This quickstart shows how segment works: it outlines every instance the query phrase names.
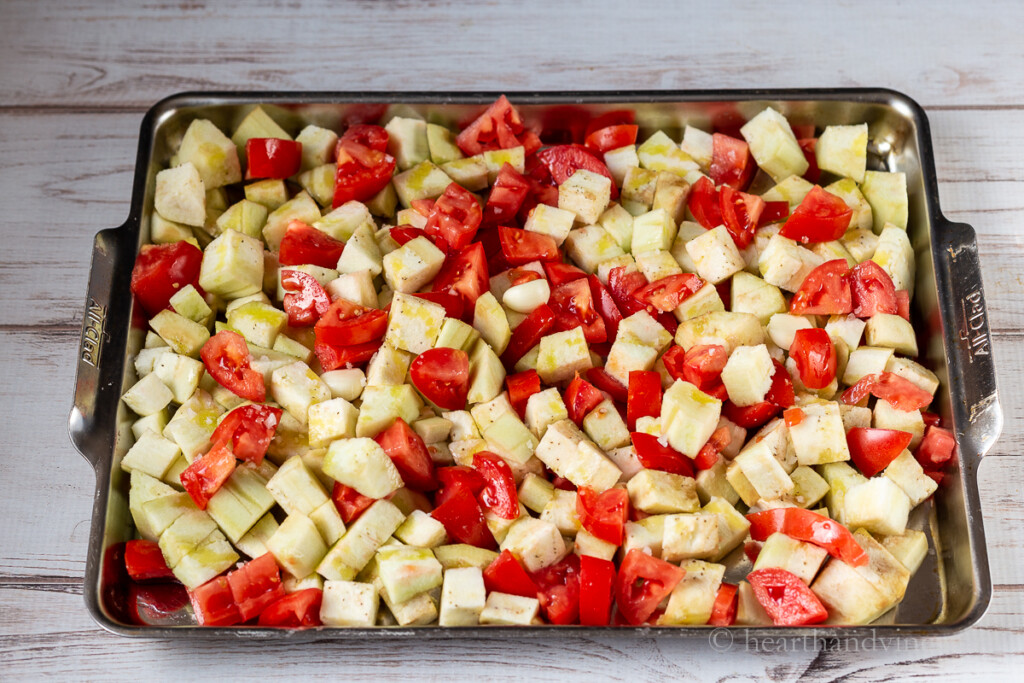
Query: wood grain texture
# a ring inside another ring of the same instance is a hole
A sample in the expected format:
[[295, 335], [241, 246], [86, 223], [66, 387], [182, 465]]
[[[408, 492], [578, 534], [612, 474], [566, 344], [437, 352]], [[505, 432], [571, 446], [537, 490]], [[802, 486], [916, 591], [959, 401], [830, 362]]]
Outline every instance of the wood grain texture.
[[[0, 14], [0, 183], [5, 195], [0, 258], [0, 413], [5, 416], [0, 488], [0, 679], [137, 679], [143, 668], [148, 679], [286, 677], [451, 680], [458, 677], [497, 679], [754, 680], [1006, 677], [1024, 664], [1024, 513], [1018, 455], [1024, 451], [1024, 396], [1015, 387], [1024, 380], [1024, 46], [1019, 39], [1024, 7], [1016, 2], [952, 3], [834, 2], [827, 10], [796, 2], [710, 4], [638, 2], [625, 14], [621, 3], [540, 1], [459, 3], [403, 0], [351, 2], [268, 0], [252, 3], [68, 0], [57, 5], [29, 0], [7, 0]], [[144, 111], [162, 97], [185, 90], [392, 90], [513, 90], [742, 88], [884, 86], [904, 91], [926, 106], [931, 124], [942, 208], [949, 219], [973, 224], [978, 236], [1006, 424], [993, 456], [981, 464], [979, 478], [995, 595], [988, 613], [973, 629], [947, 639], [874, 643], [872, 651], [853, 651], [839, 643], [738, 643], [726, 654], [716, 654], [705, 639], [596, 638], [521, 639], [475, 638], [447, 642], [267, 644], [126, 640], [105, 633], [90, 620], [80, 595], [95, 479], [68, 442], [66, 425], [74, 381], [74, 360], [94, 233], [121, 224], [128, 212], [139, 125]]]

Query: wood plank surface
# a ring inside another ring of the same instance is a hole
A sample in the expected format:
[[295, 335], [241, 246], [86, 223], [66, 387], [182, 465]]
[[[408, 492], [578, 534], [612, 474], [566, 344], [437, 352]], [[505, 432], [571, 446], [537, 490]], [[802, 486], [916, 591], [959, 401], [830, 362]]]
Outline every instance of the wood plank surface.
[[[1024, 49], [1024, 6], [1016, 2], [896, 2], [839, 0], [826, 6], [795, 2], [635, 3], [524, 1], [471, 3], [399, 0], [351, 2], [268, 0], [253, 3], [74, 0], [55, 2], [7, 0], [0, 7], [0, 186], [5, 193], [0, 260], [0, 412], [5, 446], [0, 473], [0, 679], [147, 680], [255, 678], [451, 679], [792, 680], [1013, 677], [1024, 664], [1024, 514], [1020, 455], [1024, 450], [1024, 397], [1016, 388], [1024, 379]], [[655, 89], [884, 86], [904, 91], [926, 106], [932, 129], [942, 209], [948, 218], [973, 225], [978, 236], [1005, 421], [1004, 433], [978, 474], [994, 591], [990, 610], [975, 627], [947, 639], [864, 642], [865, 652], [837, 642], [733, 643], [724, 654], [706, 639], [598, 638], [466, 638], [433, 642], [214, 643], [117, 638], [94, 625], [83, 606], [82, 585], [95, 478], [66, 438], [77, 346], [94, 233], [121, 224], [128, 212], [139, 127], [144, 110], [166, 95], [189, 90], [480, 90]]]

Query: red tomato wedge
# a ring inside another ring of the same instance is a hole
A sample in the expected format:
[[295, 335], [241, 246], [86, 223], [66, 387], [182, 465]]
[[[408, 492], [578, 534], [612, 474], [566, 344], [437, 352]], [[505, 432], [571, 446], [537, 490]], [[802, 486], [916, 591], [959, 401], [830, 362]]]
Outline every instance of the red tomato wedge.
[[[695, 345], [685, 352], [682, 359], [681, 369], [682, 378], [694, 385], [705, 393], [723, 399], [727, 397], [721, 375], [728, 360], [729, 355], [725, 348], [719, 345]], [[678, 361], [673, 358], [673, 366], [678, 367]], [[674, 355], [679, 355], [678, 351], [673, 351]], [[665, 361], [666, 367], [669, 367], [669, 362]]]
[[246, 143], [246, 159], [247, 165], [246, 180], [261, 179], [286, 179], [298, 173], [301, 164], [302, 150], [302, 143], [294, 141], [275, 138], [250, 138]]
[[758, 227], [781, 221], [789, 216], [789, 204], [785, 201], [775, 201], [771, 202], [766, 202], [758, 223]]
[[456, 143], [467, 156], [473, 156], [489, 150], [513, 148], [523, 146], [527, 157], [540, 147], [540, 138], [534, 133], [526, 129], [520, 114], [502, 94], [487, 110], [465, 128], [456, 138]]
[[599, 390], [577, 374], [567, 387], [564, 396], [564, 400], [569, 417], [579, 427], [588, 413], [599, 405], [604, 399]]
[[635, 626], [643, 623], [654, 613], [661, 601], [668, 596], [685, 575], [685, 571], [679, 567], [644, 553], [640, 548], [634, 548], [627, 553], [620, 566], [616, 584], [616, 601], [619, 612], [630, 624]]
[[224, 330], [211, 337], [203, 346], [200, 354], [206, 369], [215, 381], [242, 398], [256, 402], [261, 402], [265, 400], [266, 391], [263, 375], [252, 368], [250, 364], [251, 358], [245, 339], [239, 333]]
[[817, 597], [803, 581], [793, 574], [785, 570], [777, 568], [765, 568], [750, 573], [747, 578], [758, 601], [772, 619], [774, 624], [780, 626], [793, 626], [808, 625], [822, 622], [827, 618], [828, 612]]
[[919, 463], [927, 470], [934, 470], [941, 469], [952, 459], [956, 446], [956, 441], [952, 431], [931, 424], [926, 429], [924, 437], [918, 447], [915, 456]]
[[579, 560], [580, 566], [579, 580], [580, 584], [580, 602], [579, 611], [580, 623], [585, 626], [605, 626], [609, 623], [614, 592], [616, 572], [615, 564], [611, 561], [588, 555], [582, 555]]
[[514, 222], [515, 218], [531, 189], [531, 182], [506, 162], [502, 166], [492, 187], [483, 211], [482, 220], [483, 225], [490, 226], [507, 225]]
[[619, 323], [622, 319], [622, 315], [611, 294], [608, 290], [600, 281], [596, 275], [589, 275], [587, 278], [595, 308], [604, 320], [607, 338], [613, 340], [617, 332]]
[[499, 592], [531, 598], [537, 598], [538, 587], [522, 566], [516, 556], [508, 550], [503, 550], [498, 556], [483, 572], [485, 587], [488, 592]]
[[293, 265], [311, 264], [332, 269], [337, 268], [338, 261], [344, 249], [344, 243], [331, 237], [323, 232], [298, 220], [291, 220], [281, 243], [279, 258], [280, 264], [284, 266]]
[[889, 402], [898, 410], [908, 411], [921, 409], [928, 406], [932, 400], [932, 395], [928, 392], [921, 389], [909, 381], [891, 372], [865, 375], [855, 384], [842, 393], [841, 401], [849, 405], [858, 404], [870, 395]]
[[662, 394], [661, 377], [659, 373], [654, 371], [638, 371], [629, 372], [627, 402], [627, 427], [631, 430], [635, 430], [636, 420], [642, 417], [659, 417], [661, 412]]
[[136, 259], [132, 272], [130, 288], [147, 315], [151, 317], [169, 307], [169, 299], [185, 286], [192, 285], [198, 289], [198, 280], [204, 252], [189, 242], [180, 241], [172, 244], [160, 245], [143, 245]]
[[819, 186], [815, 185], [787, 220], [780, 231], [782, 236], [804, 243], [824, 242], [839, 239], [849, 227], [852, 212], [843, 199], [824, 190]]
[[798, 143], [808, 163], [808, 170], [803, 174], [803, 178], [812, 183], [818, 183], [821, 173], [820, 169], [817, 164], [816, 149], [817, 138], [810, 137], [808, 138], [799, 138]]
[[630, 124], [619, 124], [605, 127], [594, 131], [586, 136], [585, 146], [594, 153], [602, 155], [609, 151], [636, 144], [639, 126]]
[[441, 305], [445, 309], [445, 313], [447, 317], [455, 319], [461, 319], [466, 311], [465, 306], [465, 301], [460, 295], [444, 292], [414, 292], [412, 296]]
[[448, 185], [444, 192], [432, 206], [424, 230], [427, 235], [440, 237], [453, 249], [463, 249], [471, 243], [481, 223], [483, 214], [475, 195], [453, 182]]
[[576, 279], [556, 286], [551, 292], [548, 303], [555, 317], [554, 324], [556, 331], [563, 331], [582, 327], [586, 341], [590, 343], [599, 343], [608, 340], [608, 335], [604, 320], [595, 308], [591, 288], [585, 279]]
[[837, 358], [834, 346], [827, 332], [820, 328], [804, 328], [797, 331], [789, 351], [790, 356], [795, 362], [801, 381], [807, 388], [816, 390], [825, 388], [836, 378]]
[[851, 457], [854, 463], [863, 475], [870, 478], [883, 470], [908, 447], [913, 437], [911, 433], [899, 430], [888, 429], [853, 427], [847, 433], [847, 441]]
[[213, 443], [231, 443], [234, 456], [239, 459], [253, 462], [258, 465], [262, 462], [269, 446], [275, 435], [283, 413], [283, 409], [261, 404], [246, 404], [230, 411], [220, 422], [210, 438]]
[[382, 127], [363, 124], [349, 128], [338, 142], [335, 152], [337, 166], [333, 202], [333, 207], [336, 208], [350, 201], [366, 202], [383, 190], [390, 182], [396, 167], [396, 159], [386, 152], [389, 134]]
[[364, 496], [354, 489], [336, 481], [332, 491], [332, 499], [344, 523], [348, 524], [354, 521], [375, 502], [375, 499]]
[[540, 342], [541, 338], [546, 335], [553, 329], [555, 317], [551, 308], [547, 304], [542, 304], [532, 311], [513, 331], [509, 344], [501, 356], [501, 360], [506, 367], [514, 366], [527, 352]]
[[738, 586], [727, 583], [722, 583], [719, 587], [712, 608], [711, 615], [707, 623], [712, 626], [720, 627], [729, 626], [735, 623], [736, 615], [738, 604]]
[[418, 355], [411, 363], [409, 373], [412, 383], [429, 401], [442, 408], [449, 410], [460, 410], [465, 408], [469, 387], [469, 358], [465, 351], [442, 347], [428, 350]]
[[525, 411], [529, 397], [541, 391], [541, 383], [538, 373], [534, 368], [523, 372], [506, 376], [506, 384], [510, 402], [521, 419], [525, 419]]
[[694, 477], [694, 469], [689, 458], [667, 445], [663, 445], [655, 435], [638, 432], [632, 432], [631, 437], [638, 460], [645, 468], [658, 470], [689, 477]]
[[586, 170], [607, 177], [610, 182], [612, 199], [618, 199], [618, 188], [614, 178], [605, 164], [585, 147], [580, 145], [571, 144], [552, 146], [537, 152], [537, 159], [546, 166], [555, 184], [560, 185], [570, 178], [577, 170]]
[[781, 362], [773, 359], [774, 369], [771, 387], [766, 395], [766, 401], [780, 408], [786, 408], [795, 404], [795, 394], [792, 380], [788, 372]]
[[381, 341], [373, 341], [368, 343], [345, 346], [338, 346], [317, 342], [314, 347], [314, 352], [323, 369], [327, 371], [345, 367], [354, 367], [368, 362], [381, 346]]
[[258, 620], [259, 626], [271, 626], [293, 628], [321, 626], [320, 611], [324, 591], [318, 588], [307, 588], [285, 596], [268, 605], [261, 613]]
[[701, 177], [692, 187], [688, 200], [688, 207], [697, 222], [705, 228], [709, 230], [723, 224], [723, 220], [718, 191], [713, 182], [705, 177]]
[[868, 561], [868, 556], [855, 539], [852, 533], [840, 523], [816, 512], [799, 508], [777, 508], [746, 515], [751, 525], [750, 530], [751, 538], [755, 541], [764, 541], [774, 533], [782, 533], [792, 538], [814, 544], [826, 550], [832, 556], [852, 566], [864, 566]]
[[750, 406], [738, 407], [730, 401], [726, 401], [722, 407], [722, 414], [728, 419], [739, 426], [749, 430], [764, 425], [779, 412], [780, 406], [770, 401], [766, 401]]
[[701, 289], [706, 282], [694, 273], [680, 273], [680, 274], [670, 275], [645, 285], [633, 293], [634, 298], [651, 305], [660, 312], [672, 312], [684, 301]]
[[732, 437], [731, 432], [728, 427], [723, 426], [716, 429], [701, 448], [694, 460], [695, 467], [699, 470], [707, 470], [713, 468], [720, 458], [719, 455], [732, 441]]
[[764, 200], [757, 196], [744, 193], [727, 186], [723, 186], [720, 191], [719, 198], [723, 223], [738, 248], [743, 249], [749, 246], [752, 241], [765, 205]]
[[210, 498], [215, 494], [234, 471], [236, 466], [236, 458], [227, 447], [226, 442], [218, 442], [205, 454], [195, 459], [180, 475], [180, 480], [185, 490], [190, 496], [200, 510], [205, 510]]
[[624, 537], [624, 526], [629, 517], [629, 496], [625, 489], [612, 488], [600, 493], [587, 486], [582, 486], [577, 489], [576, 512], [584, 529], [600, 539], [617, 546], [622, 544]]
[[543, 266], [546, 274], [551, 286], [554, 288], [565, 283], [581, 279], [587, 279], [587, 274], [583, 271], [573, 265], [559, 262], [543, 262]]
[[168, 579], [175, 578], [172, 570], [168, 567], [158, 544], [154, 541], [139, 539], [126, 541], [124, 553], [125, 568], [132, 580], [141, 581]]
[[498, 456], [488, 451], [480, 451], [473, 456], [473, 466], [482, 476], [486, 483], [479, 495], [480, 502], [488, 509], [502, 519], [515, 519], [519, 517], [520, 511], [516, 486], [512, 472], [507, 462]]
[[498, 228], [503, 256], [508, 263], [513, 266], [523, 265], [535, 261], [559, 261], [560, 257], [557, 244], [553, 238], [547, 235], [521, 229], [502, 226]]
[[748, 144], [742, 140], [719, 133], [714, 133], [712, 137], [712, 157], [709, 174], [716, 186], [726, 186], [736, 190], [744, 190], [749, 183], [756, 169], [756, 165], [750, 152]]
[[218, 576], [189, 592], [189, 597], [198, 623], [202, 626], [230, 626], [241, 622], [242, 618], [234, 601], [228, 580], [225, 576]]
[[443, 524], [449, 536], [457, 543], [463, 543], [487, 549], [493, 549], [497, 545], [486, 523], [481, 507], [470, 490], [464, 487], [455, 487], [453, 491], [444, 498], [430, 514]]
[[614, 301], [624, 318], [647, 308], [647, 304], [635, 297], [635, 293], [645, 287], [648, 283], [646, 277], [638, 271], [628, 271], [624, 265], [610, 269], [608, 280], [608, 288]]
[[613, 400], [621, 404], [625, 404], [628, 399], [628, 388], [620, 383], [617, 379], [613, 377], [603, 368], [590, 368], [585, 372], [587, 380], [600, 390], [610, 395]]
[[854, 267], [851, 272], [852, 313], [859, 318], [869, 318], [879, 313], [888, 314], [900, 314], [895, 286], [889, 274], [873, 261], [867, 260]]
[[351, 346], [375, 341], [384, 337], [388, 322], [388, 315], [384, 310], [366, 308], [342, 298], [335, 300], [317, 322], [315, 326], [316, 342], [336, 346]]
[[572, 553], [557, 563], [531, 573], [531, 577], [538, 587], [538, 595], [542, 612], [549, 622], [558, 625], [568, 625], [578, 621], [580, 608], [580, 559], [576, 554]]
[[434, 464], [421, 437], [401, 418], [396, 418], [393, 424], [374, 438], [393, 462], [407, 487], [416, 491], [431, 491], [438, 487]]
[[850, 269], [845, 259], [836, 259], [822, 264], [813, 269], [806, 277], [798, 290], [793, 297], [790, 306], [790, 312], [796, 315], [812, 314], [821, 315], [844, 315], [850, 313], [853, 309], [851, 292]]
[[306, 327], [314, 325], [330, 306], [331, 302], [329, 295], [314, 277], [306, 273], [296, 270], [282, 269], [281, 274], [282, 286], [286, 293], [283, 300], [284, 309], [288, 313], [289, 325], [293, 327]]
[[485, 292], [489, 290], [489, 282], [486, 255], [482, 244], [478, 242], [456, 252], [449, 253], [441, 270], [435, 278], [432, 285], [432, 292], [457, 294], [463, 298], [466, 310], [473, 310], [477, 299]]
[[280, 576], [280, 572], [273, 555], [267, 553], [246, 563], [239, 568], [228, 573], [227, 578], [233, 599], [243, 622], [258, 616], [271, 604], [286, 595]]

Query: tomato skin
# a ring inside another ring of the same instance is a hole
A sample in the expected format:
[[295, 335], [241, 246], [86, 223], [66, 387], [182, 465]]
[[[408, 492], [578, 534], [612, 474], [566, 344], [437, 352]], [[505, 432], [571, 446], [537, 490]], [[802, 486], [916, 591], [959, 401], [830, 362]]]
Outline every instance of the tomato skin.
[[851, 272], [851, 284], [852, 310], [854, 315], [859, 318], [869, 318], [879, 313], [888, 314], [899, 314], [899, 308], [897, 296], [894, 284], [889, 274], [873, 261], [867, 260], [854, 267]]
[[611, 561], [583, 554], [580, 558], [580, 604], [579, 608], [580, 618], [580, 623], [585, 626], [607, 626], [610, 620], [616, 575], [615, 564]]
[[225, 576], [218, 576], [189, 592], [189, 597], [199, 626], [231, 626], [239, 623], [243, 620], [234, 601], [228, 580]]
[[493, 453], [486, 451], [480, 451], [473, 456], [473, 467], [480, 472], [486, 483], [479, 495], [479, 499], [483, 506], [490, 510], [503, 519], [516, 519], [520, 513], [517, 491], [513, 474], [507, 462]]
[[604, 368], [590, 368], [585, 372], [587, 380], [600, 390], [610, 395], [614, 401], [624, 405], [628, 400], [628, 388], [622, 384], [608, 373]]
[[496, 543], [486, 523], [481, 507], [469, 489], [458, 485], [430, 514], [444, 525], [449, 536], [457, 542], [472, 545], [490, 550], [496, 548]]
[[375, 341], [383, 338], [387, 329], [388, 315], [384, 310], [365, 308], [340, 298], [332, 303], [315, 325], [316, 342], [336, 346], [351, 346]]
[[629, 497], [627, 492], [620, 488], [612, 488], [600, 493], [587, 486], [582, 486], [577, 489], [576, 512], [584, 529], [600, 539], [617, 546], [622, 544], [624, 537], [624, 526], [629, 517]]
[[722, 220], [734, 242], [739, 249], [744, 249], [749, 246], [752, 241], [765, 205], [764, 200], [757, 196], [743, 193], [727, 185], [721, 188], [719, 198]]
[[845, 259], [836, 259], [824, 263], [816, 267], [807, 275], [792, 299], [790, 306], [790, 312], [796, 315], [812, 314], [823, 315], [845, 315], [853, 310], [850, 269]]
[[633, 293], [634, 298], [651, 305], [657, 310], [664, 313], [672, 312], [684, 301], [701, 289], [706, 282], [695, 274], [688, 273], [673, 274], [650, 283], [640, 288]]
[[328, 371], [344, 367], [354, 367], [368, 362], [381, 346], [381, 341], [373, 341], [368, 343], [345, 346], [340, 346], [317, 342], [314, 347], [314, 352], [323, 369]]
[[836, 377], [837, 360], [835, 348], [827, 332], [820, 328], [805, 328], [797, 331], [789, 351], [790, 357], [794, 360], [802, 382], [807, 388], [816, 390], [827, 387]]
[[246, 180], [266, 178], [277, 179], [286, 179], [298, 173], [301, 163], [302, 143], [278, 138], [250, 138], [246, 143], [246, 157], [247, 163]]
[[564, 399], [569, 417], [579, 427], [586, 415], [604, 400], [603, 396], [597, 388], [582, 378], [577, 373], [566, 388]]
[[772, 384], [765, 398], [767, 402], [771, 403], [779, 408], [787, 408], [795, 404], [795, 394], [792, 380], [788, 372], [781, 362], [773, 359], [773, 364], [775, 369], [772, 378]]
[[234, 471], [236, 466], [236, 458], [227, 447], [227, 442], [222, 441], [214, 444], [210, 451], [194, 460], [180, 475], [180, 480], [185, 490], [190, 496], [200, 510], [205, 510], [210, 499], [221, 487]]
[[293, 327], [306, 327], [314, 325], [319, 318], [329, 309], [331, 302], [329, 295], [314, 277], [306, 273], [296, 270], [282, 269], [281, 274], [282, 286], [286, 292], [283, 301], [284, 310], [288, 313], [289, 325]]
[[546, 166], [555, 184], [560, 185], [570, 178], [577, 170], [586, 170], [607, 177], [611, 184], [611, 200], [617, 199], [618, 195], [617, 183], [606, 165], [585, 147], [579, 145], [572, 144], [552, 146], [537, 152], [537, 159]]
[[522, 372], [506, 376], [506, 385], [509, 395], [510, 402], [521, 419], [525, 419], [525, 411], [529, 397], [541, 391], [541, 384], [539, 376], [535, 368]]
[[732, 626], [735, 622], [738, 603], [738, 586], [724, 582], [719, 586], [712, 609], [711, 615], [707, 623], [709, 625], [719, 627]]
[[775, 201], [773, 202], [766, 202], [758, 223], [758, 228], [773, 223], [781, 221], [789, 216], [789, 204], [785, 201]]
[[608, 288], [614, 301], [624, 318], [647, 308], [646, 303], [636, 298], [635, 293], [648, 285], [646, 277], [638, 271], [627, 271], [626, 266], [620, 266], [611, 269], [608, 276]]
[[641, 417], [660, 417], [662, 397], [661, 375], [655, 371], [630, 371], [628, 380], [627, 409], [627, 426], [631, 431], [635, 429], [636, 420]]
[[486, 258], [483, 245], [479, 243], [474, 243], [459, 251], [449, 253], [441, 270], [435, 278], [432, 287], [433, 292], [438, 293], [442, 292], [456, 294], [462, 297], [467, 311], [474, 309], [477, 299], [485, 292], [489, 290], [489, 282]]
[[472, 242], [483, 216], [481, 208], [474, 195], [456, 183], [451, 182], [434, 204], [429, 214], [424, 230], [428, 235], [440, 237], [453, 249], [462, 249]]
[[213, 443], [231, 442], [234, 456], [239, 459], [261, 464], [278, 426], [283, 413], [282, 409], [262, 404], [246, 404], [230, 411], [220, 422], [210, 438]]
[[267, 553], [246, 563], [241, 567], [228, 573], [227, 580], [235, 603], [243, 622], [258, 616], [265, 608], [285, 595], [284, 587], [281, 580], [280, 572], [273, 555]]
[[124, 556], [125, 567], [132, 580], [139, 581], [166, 579], [174, 578], [173, 571], [168, 567], [158, 544], [154, 541], [140, 539], [126, 541]]
[[909, 381], [891, 372], [865, 375], [855, 384], [844, 391], [841, 397], [842, 402], [849, 405], [858, 404], [870, 395], [889, 402], [898, 410], [907, 411], [922, 409], [930, 404], [932, 400], [932, 395], [918, 387]]
[[622, 319], [622, 315], [609, 291], [600, 281], [596, 275], [590, 275], [586, 278], [591, 291], [592, 300], [596, 309], [604, 321], [607, 338], [614, 339], [617, 334], [618, 326]]
[[636, 144], [639, 126], [631, 124], [618, 124], [605, 127], [594, 131], [586, 136], [585, 145], [592, 152], [602, 155], [609, 151]]
[[901, 430], [854, 427], [847, 432], [847, 441], [852, 461], [864, 476], [869, 478], [874, 476], [883, 470], [908, 447], [912, 439], [912, 434]]
[[795, 539], [818, 545], [827, 551], [834, 557], [852, 566], [864, 566], [868, 561], [868, 555], [858, 543], [852, 533], [840, 523], [816, 512], [799, 508], [776, 508], [746, 515], [751, 525], [749, 533], [754, 541], [764, 541], [774, 533], [783, 533]]
[[776, 568], [765, 568], [750, 573], [747, 577], [757, 599], [776, 625], [781, 626], [793, 626], [808, 625], [823, 622], [828, 616], [828, 612], [817, 597], [803, 581], [788, 571]]
[[132, 272], [130, 289], [149, 318], [169, 307], [170, 298], [183, 287], [190, 284], [199, 289], [198, 281], [203, 255], [202, 250], [188, 242], [180, 241], [176, 243], [161, 245], [143, 245], [136, 259]]
[[712, 159], [709, 170], [709, 175], [716, 186], [727, 186], [734, 190], [742, 190], [749, 184], [756, 167], [748, 145], [745, 141], [719, 133], [714, 133], [712, 137]]
[[655, 611], [662, 600], [668, 596], [685, 575], [685, 571], [679, 567], [644, 553], [640, 548], [634, 548], [627, 553], [621, 564], [616, 582], [616, 600], [619, 612], [629, 624], [636, 626], [645, 622]]
[[310, 264], [316, 265], [326, 268], [335, 269], [345, 247], [344, 243], [299, 220], [291, 220], [280, 245], [279, 261], [282, 266]]
[[766, 423], [778, 413], [780, 406], [767, 400], [751, 406], [738, 407], [730, 401], [723, 402], [722, 412], [729, 420], [746, 429], [753, 429]]
[[699, 470], [705, 470], [710, 469], [718, 462], [720, 452], [731, 443], [732, 439], [731, 433], [728, 427], [723, 426], [716, 429], [701, 448], [694, 460], [695, 467]]
[[537, 585], [522, 566], [514, 554], [508, 550], [502, 550], [498, 557], [482, 572], [487, 592], [499, 592], [531, 598], [536, 598], [538, 591]]
[[835, 240], [841, 237], [849, 226], [852, 211], [841, 198], [826, 191], [819, 186], [815, 185], [784, 224], [780, 231], [781, 235], [805, 244]]
[[412, 383], [429, 401], [442, 408], [449, 410], [459, 410], [464, 409], [469, 389], [469, 376], [470, 368], [468, 354], [460, 349], [434, 348], [419, 354], [411, 363], [409, 373]]
[[595, 308], [592, 292], [587, 280], [577, 279], [559, 285], [553, 288], [550, 294], [548, 303], [555, 316], [555, 330], [562, 331], [582, 327], [586, 341], [590, 343], [600, 343], [609, 339], [604, 320]]
[[576, 554], [571, 553], [556, 564], [548, 566], [529, 574], [539, 588], [537, 596], [541, 604], [541, 609], [549, 622], [558, 625], [568, 625], [578, 621], [580, 608], [580, 559]]
[[251, 358], [244, 338], [236, 332], [224, 330], [211, 337], [203, 346], [200, 354], [206, 369], [217, 382], [237, 395], [250, 401], [263, 403], [266, 393], [263, 375], [250, 367]]
[[542, 304], [535, 309], [513, 330], [510, 342], [501, 356], [501, 360], [506, 367], [512, 367], [534, 346], [553, 329], [555, 317], [553, 312], [548, 305]]
[[271, 626], [295, 628], [319, 626], [322, 624], [319, 614], [323, 596], [322, 590], [318, 588], [308, 588], [284, 596], [267, 606], [259, 616], [258, 622], [259, 626]]
[[956, 446], [956, 439], [951, 431], [931, 424], [926, 429], [924, 437], [918, 447], [915, 456], [919, 463], [927, 470], [937, 470], [945, 466], [953, 457]]
[[337, 167], [333, 203], [334, 209], [351, 200], [366, 202], [386, 187], [390, 181], [396, 167], [396, 161], [394, 157], [386, 153], [389, 136], [386, 130], [379, 126], [363, 124], [348, 128], [336, 145], [335, 154]]
[[531, 189], [531, 183], [506, 161], [502, 166], [492, 187], [483, 211], [482, 224], [486, 226], [507, 225], [514, 222], [516, 216]]
[[713, 182], [705, 177], [701, 177], [692, 187], [688, 201], [688, 207], [697, 222], [705, 228], [710, 230], [723, 223], [719, 194]]
[[[808, 163], [808, 170], [804, 173], [803, 178], [812, 183], [817, 184], [820, 178], [821, 172], [817, 164], [816, 149], [817, 138], [811, 137], [805, 138], [798, 138], [798, 143]], [[813, 135], [813, 131], [811, 131], [810, 135]]]
[[375, 499], [364, 496], [354, 489], [336, 481], [332, 491], [332, 500], [344, 523], [348, 524], [354, 521], [375, 502]]
[[519, 266], [535, 261], [557, 261], [561, 258], [555, 240], [550, 236], [520, 229], [502, 226], [498, 228], [504, 259], [512, 266]]
[[694, 477], [694, 470], [689, 458], [667, 445], [662, 445], [657, 437], [653, 435], [639, 432], [632, 432], [631, 437], [638, 460], [646, 469], [653, 469], [689, 477]]
[[456, 144], [468, 156], [473, 156], [489, 150], [512, 148], [522, 145], [525, 149], [525, 153], [528, 157], [540, 147], [540, 138], [534, 133], [526, 129], [519, 113], [511, 104], [505, 96], [501, 95], [489, 108], [465, 128], [456, 138]]
[[684, 352], [681, 346], [673, 346], [663, 355], [663, 361], [670, 374], [676, 379], [682, 379], [692, 384], [705, 393], [723, 400], [728, 396], [721, 378], [721, 374], [728, 360], [728, 353], [723, 346], [712, 344], [694, 346]]
[[395, 465], [407, 487], [417, 491], [431, 491], [438, 487], [434, 464], [421, 437], [401, 418], [396, 418], [393, 424], [373, 438], [387, 454]]
[[585, 272], [573, 265], [559, 262], [544, 262], [542, 265], [552, 288], [554, 288], [567, 282], [582, 279], [587, 279], [587, 275]]

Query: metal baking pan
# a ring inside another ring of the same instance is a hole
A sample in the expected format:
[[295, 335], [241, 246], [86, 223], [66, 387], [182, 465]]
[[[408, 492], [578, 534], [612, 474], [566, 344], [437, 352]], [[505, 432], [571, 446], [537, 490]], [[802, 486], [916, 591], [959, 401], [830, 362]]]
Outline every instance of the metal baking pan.
[[[908, 231], [918, 263], [913, 320], [922, 340], [922, 359], [943, 381], [934, 406], [955, 432], [959, 447], [957, 461], [930, 503], [922, 505], [911, 522], [928, 533], [932, 549], [900, 605], [871, 626], [774, 628], [731, 627], [741, 637], [813, 634], [817, 637], [880, 637], [940, 635], [958, 632], [979, 620], [990, 602], [991, 585], [977, 481], [978, 463], [998, 438], [1002, 423], [975, 233], [970, 226], [949, 221], [941, 214], [928, 120], [921, 106], [901, 93], [882, 89], [506, 93], [531, 124], [548, 124], [576, 108], [592, 112], [621, 108], [635, 108], [640, 126], [650, 132], [660, 127], [679, 138], [683, 125], [735, 127], [770, 104], [797, 124], [829, 125], [868, 122], [873, 142], [868, 165], [907, 173], [910, 210]], [[117, 545], [133, 536], [127, 504], [127, 479], [118, 465], [130, 442], [130, 414], [118, 398], [135, 379], [131, 359], [141, 344], [142, 334], [132, 332], [131, 270], [139, 247], [147, 242], [156, 174], [166, 165], [187, 125], [196, 117], [208, 118], [228, 131], [256, 104], [272, 107], [276, 117], [294, 133], [308, 121], [336, 128], [361, 104], [411, 105], [428, 118], [461, 121], [497, 98], [495, 93], [253, 92], [249, 93], [189, 93], [168, 97], [148, 111], [142, 122], [130, 213], [124, 225], [97, 233], [85, 310], [70, 431], [73, 444], [95, 469], [96, 487], [84, 595], [90, 613], [103, 628], [126, 636], [333, 639], [388, 637], [448, 638], [485, 633], [550, 638], [553, 627], [382, 627], [371, 629], [280, 630], [254, 627], [205, 628], [192, 625], [186, 609], [172, 619], [137, 625], [124, 618], [127, 595], [119, 581]], [[684, 637], [708, 633], [708, 627], [616, 627], [616, 633], [635, 636]], [[749, 569], [740, 549], [730, 559], [729, 577]], [[609, 627], [558, 627], [597, 636]]]

